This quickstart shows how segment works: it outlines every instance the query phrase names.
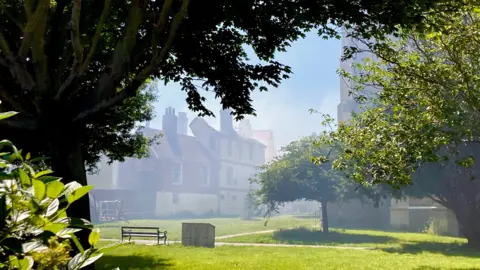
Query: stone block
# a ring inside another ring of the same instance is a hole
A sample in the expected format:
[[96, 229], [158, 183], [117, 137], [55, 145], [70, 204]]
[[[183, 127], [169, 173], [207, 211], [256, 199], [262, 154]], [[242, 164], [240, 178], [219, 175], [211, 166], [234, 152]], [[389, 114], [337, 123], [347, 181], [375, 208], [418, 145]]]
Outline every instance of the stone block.
[[206, 247], [213, 248], [215, 245], [215, 228], [212, 224], [206, 223], [182, 223], [182, 245], [187, 246]]

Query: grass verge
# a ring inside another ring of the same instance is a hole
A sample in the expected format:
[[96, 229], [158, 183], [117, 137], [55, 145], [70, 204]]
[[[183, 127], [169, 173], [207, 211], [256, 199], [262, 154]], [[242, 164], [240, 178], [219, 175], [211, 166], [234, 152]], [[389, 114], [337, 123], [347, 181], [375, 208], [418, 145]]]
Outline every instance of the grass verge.
[[203, 219], [177, 220], [134, 220], [126, 222], [105, 223], [97, 226], [100, 230], [102, 239], [120, 239], [120, 226], [154, 226], [167, 231], [169, 240], [181, 240], [181, 222], [204, 223], [209, 223], [215, 226], [216, 236], [219, 236], [266, 230], [270, 230], [283, 229], [301, 226], [311, 226], [315, 225], [315, 219], [298, 218], [291, 216], [280, 216], [271, 218], [265, 227], [265, 220], [260, 218], [251, 220], [245, 220], [238, 218], [225, 218]]
[[183, 247], [179, 245], [161, 246], [147, 246], [137, 245], [133, 249], [131, 245], [122, 245], [108, 251], [97, 263], [98, 269], [112, 269], [119, 266], [121, 270], [129, 269], [133, 270], [148, 269], [192, 269], [196, 270], [251, 269], [316, 269], [335, 269], [339, 270], [362, 269], [380, 269], [413, 270], [454, 269], [458, 270], [475, 269], [480, 265], [480, 258], [467, 258], [460, 256], [449, 256], [426, 252], [419, 254], [401, 254], [382, 251], [323, 249], [287, 247], [245, 247], [223, 246], [212, 249]]
[[410, 252], [420, 252], [424, 250], [435, 252], [473, 252], [474, 256], [480, 254], [472, 251], [466, 245], [466, 239], [453, 237], [448, 237], [428, 234], [399, 232], [391, 232], [368, 230], [355, 230], [333, 229], [326, 235], [317, 228], [305, 228], [282, 229], [272, 233], [249, 235], [222, 239], [222, 242], [247, 243], [286, 244], [313, 245], [345, 246], [366, 247], [373, 247], [393, 252], [397, 251]]

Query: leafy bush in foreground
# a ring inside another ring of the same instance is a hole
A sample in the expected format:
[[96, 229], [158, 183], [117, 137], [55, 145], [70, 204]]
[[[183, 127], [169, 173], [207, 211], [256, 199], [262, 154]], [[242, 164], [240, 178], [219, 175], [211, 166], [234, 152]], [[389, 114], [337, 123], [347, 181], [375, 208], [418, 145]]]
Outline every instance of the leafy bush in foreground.
[[[103, 255], [94, 248], [84, 250], [74, 234], [83, 229], [92, 230], [94, 226], [86, 220], [68, 217], [66, 211], [71, 204], [88, 193], [92, 186], [82, 186], [75, 182], [64, 184], [59, 181], [62, 179], [50, 175], [51, 171], [42, 168], [42, 158], [31, 159], [30, 154], [22, 155], [22, 151], [17, 149], [10, 141], [4, 140], [0, 142], [0, 203], [0, 269], [66, 269], [70, 270], [82, 268], [92, 263]], [[88, 240], [93, 247], [98, 241], [100, 236], [98, 230], [93, 230]], [[71, 258], [72, 244], [80, 251]], [[0, 113], [0, 120], [15, 114], [13, 113]]]

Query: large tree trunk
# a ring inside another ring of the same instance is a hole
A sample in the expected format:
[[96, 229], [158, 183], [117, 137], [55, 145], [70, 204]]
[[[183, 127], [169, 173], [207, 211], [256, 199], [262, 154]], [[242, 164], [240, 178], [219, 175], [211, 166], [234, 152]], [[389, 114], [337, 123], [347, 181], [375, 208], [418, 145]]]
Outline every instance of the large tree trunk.
[[329, 230], [329, 226], [328, 215], [327, 206], [328, 202], [325, 200], [321, 200], [322, 219], [321, 223], [322, 227], [322, 229], [323, 233], [328, 234]]
[[[75, 181], [83, 186], [87, 184], [86, 172], [85, 167], [81, 142], [81, 138], [78, 137], [78, 133], [72, 132], [59, 132], [50, 138], [50, 146], [52, 158], [52, 168], [54, 176], [62, 177], [62, 182], [67, 183]], [[87, 220], [91, 220], [90, 217], [89, 196], [85, 195], [77, 201], [73, 203], [67, 211], [68, 216], [78, 218], [82, 218]], [[89, 230], [83, 230], [76, 234], [84, 249], [90, 248], [90, 244], [88, 242]], [[93, 263], [92, 265], [82, 269], [94, 269]]]
[[[480, 250], [480, 214], [476, 211], [468, 211], [468, 209], [454, 209], [454, 214], [456, 215], [459, 226], [459, 230], [463, 237], [467, 238], [468, 245], [476, 250]], [[472, 210], [475, 207], [468, 208]]]

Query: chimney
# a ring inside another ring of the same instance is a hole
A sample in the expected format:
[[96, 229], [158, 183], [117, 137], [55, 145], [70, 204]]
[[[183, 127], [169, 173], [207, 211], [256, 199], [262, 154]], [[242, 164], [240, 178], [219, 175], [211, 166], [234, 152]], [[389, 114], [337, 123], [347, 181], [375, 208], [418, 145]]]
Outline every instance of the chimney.
[[188, 131], [188, 122], [187, 113], [185, 112], [178, 112], [178, 117], [177, 132], [178, 134], [187, 135]]
[[165, 113], [163, 116], [162, 127], [165, 138], [172, 151], [175, 156], [180, 157], [181, 155], [180, 147], [177, 132], [177, 121], [178, 121], [177, 117], [175, 113], [175, 109], [171, 107], [167, 107], [169, 108], [166, 108]]
[[235, 133], [235, 131], [233, 127], [233, 118], [231, 112], [232, 112], [230, 109], [220, 110], [220, 131], [223, 133]]
[[165, 135], [168, 136], [176, 135], [177, 131], [177, 117], [175, 114], [175, 109], [171, 107], [167, 107], [165, 111], [165, 114], [163, 115], [162, 128]]
[[239, 125], [239, 130], [242, 135], [248, 138], [252, 138], [253, 137], [253, 133], [250, 121], [248, 120], [250, 119], [245, 119], [241, 121]]

